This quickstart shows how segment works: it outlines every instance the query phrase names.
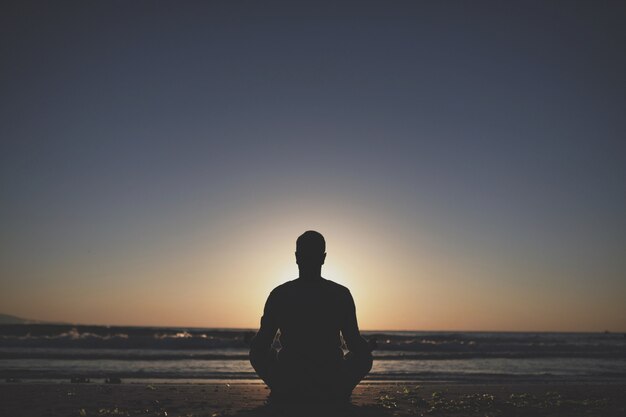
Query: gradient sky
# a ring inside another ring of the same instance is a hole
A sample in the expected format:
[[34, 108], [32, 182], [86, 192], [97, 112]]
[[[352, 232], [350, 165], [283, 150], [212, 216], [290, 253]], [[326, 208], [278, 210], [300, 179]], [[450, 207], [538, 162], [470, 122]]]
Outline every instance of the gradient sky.
[[313, 228], [326, 236], [328, 256], [323, 275], [349, 287], [355, 297], [360, 324], [363, 329], [626, 331], [626, 8], [623, 2], [360, 2], [351, 4], [238, 2], [25, 2], [2, 2], [0, 21], [0, 312], [38, 319], [86, 323], [230, 327], [257, 327], [267, 293], [277, 284], [296, 277], [295, 238]]

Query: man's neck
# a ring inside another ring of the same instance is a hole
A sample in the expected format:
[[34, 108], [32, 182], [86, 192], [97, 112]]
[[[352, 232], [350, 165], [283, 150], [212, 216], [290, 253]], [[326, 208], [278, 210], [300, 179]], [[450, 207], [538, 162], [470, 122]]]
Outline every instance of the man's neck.
[[310, 269], [305, 270], [301, 269], [299, 271], [299, 276], [301, 279], [312, 280], [321, 279], [321, 266], [320, 268]]

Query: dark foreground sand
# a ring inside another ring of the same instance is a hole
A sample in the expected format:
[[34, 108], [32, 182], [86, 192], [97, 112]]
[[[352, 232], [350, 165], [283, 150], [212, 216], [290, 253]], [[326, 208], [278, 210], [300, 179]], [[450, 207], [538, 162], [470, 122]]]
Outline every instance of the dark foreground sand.
[[109, 416], [131, 416], [206, 417], [231, 416], [406, 416], [411, 415], [446, 416], [626, 416], [626, 383], [620, 384], [485, 384], [478, 385], [420, 384], [402, 382], [376, 383], [362, 383], [355, 391], [351, 403], [338, 406], [311, 404], [278, 405], [266, 403], [268, 391], [261, 383], [232, 383], [188, 384], [131, 384], [109, 385], [97, 383], [80, 384], [24, 383], [0, 383], [0, 417]]

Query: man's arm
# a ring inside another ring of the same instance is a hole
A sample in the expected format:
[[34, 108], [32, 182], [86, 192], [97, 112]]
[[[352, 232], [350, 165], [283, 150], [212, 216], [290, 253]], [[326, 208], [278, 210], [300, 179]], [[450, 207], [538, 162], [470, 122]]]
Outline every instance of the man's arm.
[[255, 352], [266, 351], [271, 347], [278, 328], [277, 317], [277, 305], [275, 292], [273, 290], [268, 297], [264, 308], [264, 312], [261, 321], [260, 329], [251, 341], [251, 353]]
[[357, 321], [355, 304], [352, 296], [348, 289], [344, 305], [346, 306], [342, 329], [341, 329], [343, 337], [346, 343], [348, 350], [354, 353], [369, 353], [373, 350], [370, 345], [360, 334]]

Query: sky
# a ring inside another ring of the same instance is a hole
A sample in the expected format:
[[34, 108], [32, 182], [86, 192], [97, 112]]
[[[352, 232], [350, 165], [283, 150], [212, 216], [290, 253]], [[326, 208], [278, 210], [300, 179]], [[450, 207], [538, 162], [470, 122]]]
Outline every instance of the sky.
[[325, 235], [328, 253], [322, 276], [351, 288], [361, 329], [564, 331], [626, 331], [626, 7], [623, 2], [526, 1], [522, 2], [243, 2], [12, 2], [2, 2], [0, 21], [0, 312], [34, 319], [75, 323], [256, 328], [269, 290], [299, 275], [294, 256], [296, 238], [308, 229]]

